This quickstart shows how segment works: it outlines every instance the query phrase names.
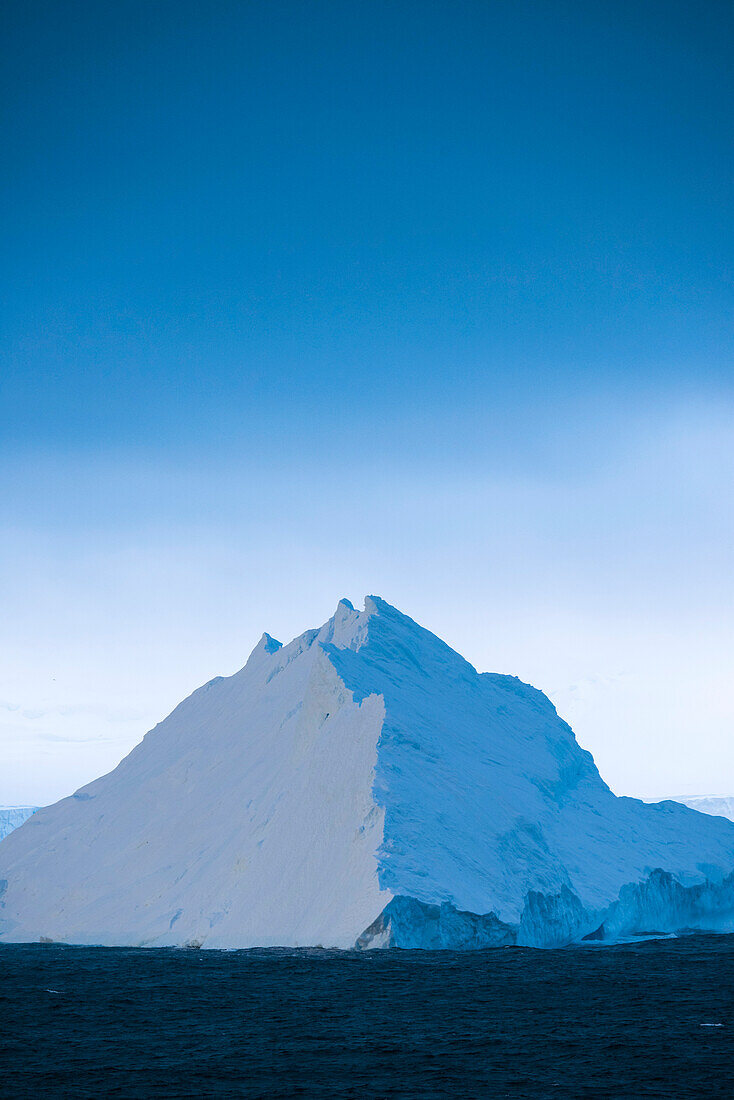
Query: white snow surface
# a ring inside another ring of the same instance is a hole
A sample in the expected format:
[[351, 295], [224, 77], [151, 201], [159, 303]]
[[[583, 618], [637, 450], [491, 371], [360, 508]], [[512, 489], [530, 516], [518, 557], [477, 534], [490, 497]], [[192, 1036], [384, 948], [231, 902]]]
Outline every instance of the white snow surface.
[[[240, 947], [274, 945], [352, 947], [395, 897], [416, 900], [384, 923], [392, 929], [431, 917], [433, 944], [439, 928], [494, 932], [495, 924], [462, 918], [461, 914], [495, 914], [526, 943], [553, 944], [587, 935], [604, 920], [620, 934], [671, 897], [691, 927], [701, 906], [726, 928], [729, 887], [720, 885], [734, 869], [734, 825], [669, 801], [653, 805], [614, 796], [547, 697], [514, 677], [480, 673], [439, 639], [377, 597], [368, 597], [360, 613], [345, 599], [323, 628], [308, 631], [284, 647], [265, 634], [240, 673], [205, 684], [155, 727], [116, 769], [54, 806], [40, 810], [0, 845], [0, 940], [56, 940], [74, 943]], [[634, 891], [659, 868], [673, 876], [673, 886], [657, 877], [643, 895]], [[428, 943], [424, 929], [402, 945]], [[613, 908], [622, 888], [632, 884], [626, 902]]]
[[22, 824], [36, 811], [37, 807], [17, 806], [0, 806], [0, 841], [11, 832]]

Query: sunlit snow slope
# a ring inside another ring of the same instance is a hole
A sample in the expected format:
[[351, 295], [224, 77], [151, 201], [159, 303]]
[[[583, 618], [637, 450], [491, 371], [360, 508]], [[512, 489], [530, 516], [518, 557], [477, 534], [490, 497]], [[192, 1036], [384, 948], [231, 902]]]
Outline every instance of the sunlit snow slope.
[[516, 942], [548, 945], [591, 936], [600, 939], [693, 927], [734, 928], [734, 824], [670, 802], [652, 805], [614, 796], [545, 695], [512, 677], [478, 672], [443, 642], [380, 599], [368, 597], [362, 613], [343, 600], [330, 622], [283, 647], [265, 634], [243, 670], [230, 678], [213, 680], [187, 699], [112, 772], [56, 805], [40, 811], [0, 844], [0, 938], [8, 941], [46, 938], [76, 943], [237, 946], [276, 945], [467, 947]]

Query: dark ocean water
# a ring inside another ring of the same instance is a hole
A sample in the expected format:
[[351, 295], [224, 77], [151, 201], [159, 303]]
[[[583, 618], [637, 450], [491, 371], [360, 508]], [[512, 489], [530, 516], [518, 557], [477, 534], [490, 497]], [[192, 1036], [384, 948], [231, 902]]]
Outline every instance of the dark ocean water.
[[734, 1097], [734, 936], [697, 936], [614, 947], [587, 947], [544, 952], [510, 947], [473, 953], [274, 951], [225, 952], [84, 948], [49, 945], [0, 946], [0, 1096], [5, 1097], [688, 1097]]

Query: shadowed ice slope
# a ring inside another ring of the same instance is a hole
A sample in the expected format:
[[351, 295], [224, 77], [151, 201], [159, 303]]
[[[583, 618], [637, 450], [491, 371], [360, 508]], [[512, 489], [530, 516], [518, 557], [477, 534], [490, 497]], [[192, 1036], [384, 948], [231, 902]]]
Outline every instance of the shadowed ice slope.
[[265, 634], [244, 669], [231, 678], [214, 680], [187, 699], [111, 773], [60, 803], [39, 812], [0, 845], [0, 938], [7, 940], [49, 938], [81, 943], [139, 944], [386, 946], [480, 946], [493, 942], [560, 943], [590, 935], [600, 938], [687, 927], [729, 927], [732, 888], [725, 878], [734, 868], [734, 825], [670, 802], [652, 805], [614, 796], [545, 695], [512, 677], [479, 673], [444, 643], [383, 601], [369, 596], [361, 613], [342, 600], [332, 620], [283, 647]]

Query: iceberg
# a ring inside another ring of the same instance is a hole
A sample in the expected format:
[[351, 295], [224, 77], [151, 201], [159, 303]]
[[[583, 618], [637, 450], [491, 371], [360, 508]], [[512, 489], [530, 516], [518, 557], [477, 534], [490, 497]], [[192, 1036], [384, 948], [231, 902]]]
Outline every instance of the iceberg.
[[201, 946], [205, 948], [288, 947], [473, 949], [511, 944], [546, 947], [700, 928], [733, 931], [734, 823], [668, 801], [653, 805], [614, 795], [545, 694], [512, 676], [479, 672], [444, 642], [378, 597], [367, 597], [362, 611], [343, 599], [330, 620], [284, 646], [265, 633], [240, 672], [208, 682], [185, 700], [111, 772], [58, 803], [40, 810], [0, 844], [0, 941], [52, 940], [80, 944]]

